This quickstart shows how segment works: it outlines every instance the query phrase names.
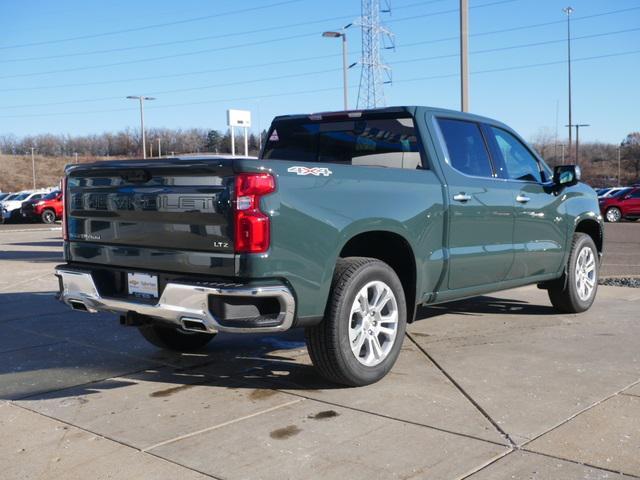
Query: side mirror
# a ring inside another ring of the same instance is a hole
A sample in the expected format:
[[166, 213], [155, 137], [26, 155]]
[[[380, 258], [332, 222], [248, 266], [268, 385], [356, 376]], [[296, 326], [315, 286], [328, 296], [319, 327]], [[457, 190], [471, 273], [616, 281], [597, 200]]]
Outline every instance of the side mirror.
[[575, 185], [580, 181], [581, 177], [581, 171], [579, 166], [575, 165], [562, 165], [554, 167], [554, 172], [553, 181], [556, 186], [562, 186], [562, 187]]

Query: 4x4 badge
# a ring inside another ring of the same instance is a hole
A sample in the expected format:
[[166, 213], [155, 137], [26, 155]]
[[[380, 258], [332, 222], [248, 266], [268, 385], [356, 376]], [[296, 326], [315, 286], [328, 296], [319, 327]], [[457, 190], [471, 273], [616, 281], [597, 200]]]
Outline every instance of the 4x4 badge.
[[331, 170], [325, 167], [314, 167], [310, 168], [302, 166], [295, 166], [288, 168], [287, 172], [294, 173], [300, 175], [329, 176], [333, 173]]

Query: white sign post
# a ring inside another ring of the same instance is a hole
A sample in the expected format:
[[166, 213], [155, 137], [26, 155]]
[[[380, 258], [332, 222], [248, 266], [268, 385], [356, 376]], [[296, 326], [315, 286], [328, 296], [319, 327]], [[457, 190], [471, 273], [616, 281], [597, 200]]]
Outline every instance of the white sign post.
[[242, 127], [244, 130], [244, 144], [245, 156], [248, 156], [248, 130], [251, 126], [251, 111], [229, 109], [227, 112], [227, 124], [230, 129], [231, 141], [231, 150], [232, 156], [235, 156], [235, 136], [234, 131], [235, 127]]

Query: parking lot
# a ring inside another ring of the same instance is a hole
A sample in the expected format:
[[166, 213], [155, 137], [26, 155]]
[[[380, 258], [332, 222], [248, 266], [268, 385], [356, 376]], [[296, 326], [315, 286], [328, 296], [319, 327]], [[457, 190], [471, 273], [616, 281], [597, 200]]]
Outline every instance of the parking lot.
[[[582, 315], [559, 315], [552, 309], [544, 291], [528, 287], [421, 310], [420, 320], [411, 325], [399, 361], [390, 375], [378, 384], [358, 389], [339, 388], [322, 381], [311, 367], [300, 331], [279, 335], [220, 335], [202, 353], [182, 355], [163, 352], [145, 342], [135, 329], [120, 327], [114, 315], [74, 313], [53, 299], [57, 284], [51, 268], [61, 261], [59, 228], [39, 225], [0, 225], [0, 469], [2, 478], [95, 479], [99, 478], [264, 479], [304, 478], [387, 479], [589, 479], [640, 478], [640, 289], [601, 286], [593, 309]], [[640, 223], [608, 224], [603, 276], [640, 276]]]

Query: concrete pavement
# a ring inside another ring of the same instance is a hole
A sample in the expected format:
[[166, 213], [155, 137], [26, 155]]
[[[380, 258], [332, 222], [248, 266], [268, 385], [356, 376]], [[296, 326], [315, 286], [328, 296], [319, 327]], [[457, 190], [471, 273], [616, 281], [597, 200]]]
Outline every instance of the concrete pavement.
[[532, 286], [422, 310], [419, 321], [411, 325], [397, 365], [383, 381], [365, 388], [347, 389], [325, 383], [311, 368], [300, 331], [279, 335], [220, 335], [203, 351], [188, 356], [164, 352], [146, 343], [135, 330], [118, 326], [115, 316], [70, 312], [52, 298], [57, 284], [50, 270], [60, 260], [58, 232], [45, 231], [0, 233], [0, 470], [4, 479], [168, 478], [281, 479], [315, 478], [384, 479], [587, 479], [640, 478], [640, 324], [637, 319], [640, 302], [640, 289], [600, 287], [595, 307], [583, 315], [558, 315], [552, 310], [544, 292]]

